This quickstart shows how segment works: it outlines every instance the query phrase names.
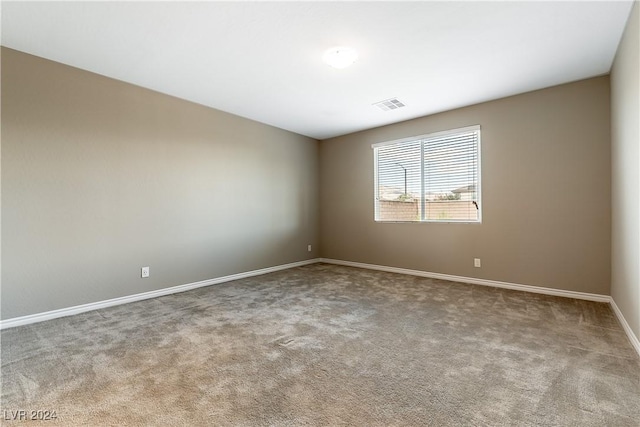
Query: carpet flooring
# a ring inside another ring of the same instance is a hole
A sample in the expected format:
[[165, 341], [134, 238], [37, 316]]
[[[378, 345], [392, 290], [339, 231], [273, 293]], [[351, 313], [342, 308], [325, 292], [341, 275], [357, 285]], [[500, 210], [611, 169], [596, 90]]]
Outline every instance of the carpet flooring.
[[[7, 330], [1, 331], [2, 424], [170, 426], [556, 426], [640, 426], [640, 361], [607, 303], [597, 303], [326, 264], [315, 264]], [[53, 410], [57, 418], [49, 421], [11, 421], [21, 411], [37, 417]]]

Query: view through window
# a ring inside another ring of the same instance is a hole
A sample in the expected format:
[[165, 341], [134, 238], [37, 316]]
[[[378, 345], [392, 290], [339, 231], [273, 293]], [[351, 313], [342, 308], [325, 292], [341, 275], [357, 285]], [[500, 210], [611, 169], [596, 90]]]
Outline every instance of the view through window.
[[453, 222], [481, 222], [480, 185], [480, 126], [473, 126], [373, 145], [375, 168], [375, 221], [409, 222], [418, 221]]

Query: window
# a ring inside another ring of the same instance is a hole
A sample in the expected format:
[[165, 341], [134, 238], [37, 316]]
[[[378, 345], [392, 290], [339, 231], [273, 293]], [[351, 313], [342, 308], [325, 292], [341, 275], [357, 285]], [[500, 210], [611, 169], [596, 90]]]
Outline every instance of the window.
[[416, 221], [443, 222], [481, 222], [480, 179], [480, 125], [381, 143], [373, 144], [375, 175], [375, 221], [405, 222]]

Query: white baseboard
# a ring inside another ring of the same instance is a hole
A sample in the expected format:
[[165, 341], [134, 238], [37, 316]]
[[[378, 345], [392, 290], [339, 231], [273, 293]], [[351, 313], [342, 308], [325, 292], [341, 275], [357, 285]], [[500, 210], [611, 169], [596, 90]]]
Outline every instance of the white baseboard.
[[611, 296], [605, 295], [579, 292], [490, 280], [474, 278], [385, 266], [324, 258], [317, 258], [308, 260], [271, 267], [172, 287], [91, 303], [40, 313], [0, 321], [0, 330], [44, 321], [123, 304], [186, 291], [202, 287], [255, 276], [320, 262], [402, 274], [487, 286], [586, 300], [609, 303], [627, 335], [632, 345], [640, 357], [640, 343], [620, 310]]
[[341, 265], [367, 269], [383, 271], [444, 280], [495, 287], [562, 297], [609, 303], [622, 326], [632, 345], [640, 357], [640, 342], [625, 319], [622, 313], [611, 296], [605, 295], [579, 292], [542, 287], [489, 280], [422, 271], [363, 263], [331, 259], [321, 258], [320, 262], [331, 264]]
[[624, 317], [621, 311], [615, 302], [612, 297], [610, 303], [613, 310], [626, 333], [632, 345], [635, 349], [640, 356], [640, 340], [636, 336], [628, 323]]
[[0, 329], [5, 329], [44, 321], [104, 308], [181, 292], [207, 286], [269, 273], [315, 263], [319, 262], [319, 259], [313, 259], [286, 264], [210, 279], [137, 294], [91, 303], [25, 316], [18, 317], [0, 321]]
[[322, 258], [321, 262], [332, 264], [342, 265], [389, 272], [458, 282], [509, 289], [549, 295], [557, 296], [601, 302], [610, 302], [612, 297], [605, 295], [579, 292], [527, 285], [483, 279], [452, 275], [400, 268], [346, 261]]

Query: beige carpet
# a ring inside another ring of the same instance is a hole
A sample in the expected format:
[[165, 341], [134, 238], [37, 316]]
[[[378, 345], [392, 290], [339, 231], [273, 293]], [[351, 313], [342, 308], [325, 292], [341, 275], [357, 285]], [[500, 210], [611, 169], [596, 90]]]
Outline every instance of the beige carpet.
[[324, 264], [317, 264], [28, 326], [2, 330], [2, 424], [14, 424], [7, 419], [18, 411], [55, 411], [58, 420], [32, 423], [39, 425], [276, 426], [324, 425], [375, 426], [639, 426], [640, 414], [640, 361], [607, 304], [560, 298]]

